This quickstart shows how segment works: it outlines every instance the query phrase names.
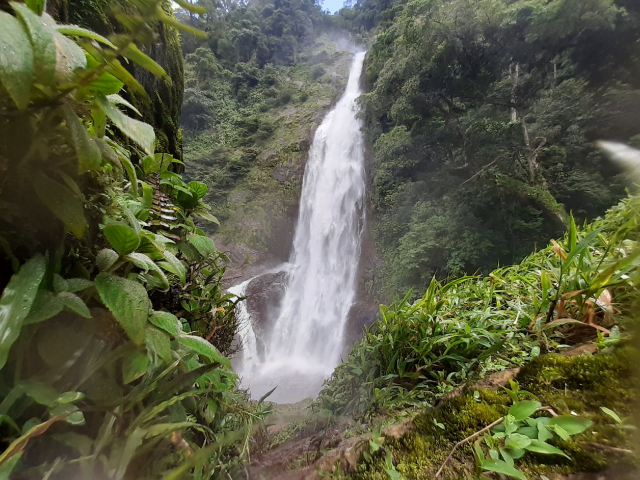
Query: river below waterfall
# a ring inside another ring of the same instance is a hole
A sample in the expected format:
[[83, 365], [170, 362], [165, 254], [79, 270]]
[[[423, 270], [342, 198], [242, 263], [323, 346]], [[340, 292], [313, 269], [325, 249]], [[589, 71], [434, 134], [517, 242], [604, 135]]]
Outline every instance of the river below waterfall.
[[[254, 399], [277, 387], [269, 400], [281, 403], [295, 402], [317, 394], [325, 380], [339, 363], [344, 344], [344, 333], [349, 311], [355, 300], [364, 216], [365, 179], [364, 162], [364, 146], [360, 120], [356, 118], [357, 110], [356, 98], [361, 94], [360, 81], [365, 52], [355, 54], [344, 95], [327, 115], [315, 134], [304, 176], [299, 213], [290, 260], [287, 270], [286, 286], [278, 314], [268, 321], [271, 325], [269, 337], [262, 339], [266, 348], [258, 355], [256, 338], [246, 306], [240, 303], [235, 312], [240, 323], [239, 336], [243, 350], [239, 357], [238, 371], [242, 377], [244, 387], [249, 389]], [[241, 297], [246, 293], [248, 281], [231, 288], [229, 292]]]

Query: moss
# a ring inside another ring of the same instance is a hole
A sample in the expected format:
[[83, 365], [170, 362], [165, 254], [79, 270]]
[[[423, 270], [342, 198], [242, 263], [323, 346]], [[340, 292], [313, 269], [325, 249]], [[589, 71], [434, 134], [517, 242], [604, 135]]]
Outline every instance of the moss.
[[[610, 408], [623, 417], [633, 413], [633, 407], [638, 401], [639, 381], [632, 368], [640, 362], [640, 354], [636, 349], [622, 348], [609, 355], [582, 355], [570, 358], [554, 354], [544, 355], [525, 366], [517, 377], [521, 388], [535, 394], [543, 405], [550, 405], [561, 414], [576, 413], [593, 421], [593, 426], [583, 433], [564, 441], [556, 437], [551, 442], [569, 455], [570, 459], [554, 455], [542, 455], [528, 452], [515, 466], [530, 478], [582, 472], [598, 472], [614, 464], [628, 463], [630, 468], [639, 467], [637, 461], [626, 457], [618, 457], [587, 446], [589, 442], [605, 444], [630, 449], [635, 447], [633, 438], [623, 429], [614, 424], [613, 420], [601, 411], [601, 405]], [[456, 443], [481, 429], [507, 413], [511, 400], [505, 391], [479, 390], [479, 399], [474, 398], [473, 392], [468, 390], [462, 395], [446, 401], [437, 408], [425, 410], [414, 421], [415, 429], [399, 439], [385, 442], [385, 448], [392, 453], [397, 470], [408, 480], [433, 478], [435, 473]], [[470, 444], [457, 450], [443, 478], [464, 478], [473, 476], [475, 466]], [[349, 478], [367, 480], [388, 479], [384, 463], [384, 454], [380, 453], [367, 462], [364, 457]], [[444, 430], [436, 424], [444, 425]]]

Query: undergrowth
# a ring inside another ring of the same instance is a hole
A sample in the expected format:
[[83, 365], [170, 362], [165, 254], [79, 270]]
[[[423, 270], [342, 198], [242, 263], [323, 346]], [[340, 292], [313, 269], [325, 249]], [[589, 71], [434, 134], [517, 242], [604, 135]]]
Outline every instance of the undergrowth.
[[[592, 447], [593, 443], [627, 449], [634, 448], [633, 430], [623, 428], [600, 408], [604, 406], [622, 416], [631, 415], [638, 398], [638, 377], [634, 366], [640, 360], [637, 349], [624, 347], [612, 352], [590, 356], [586, 354], [570, 358], [557, 354], [543, 355], [528, 364], [517, 377], [520, 386], [535, 395], [540, 403], [553, 407], [557, 414], [584, 417], [593, 423], [587, 430], [566, 440], [555, 437], [550, 442], [568, 454], [568, 458], [558, 455], [546, 455], [529, 453], [516, 463], [517, 469], [529, 478], [577, 472], [596, 472], [616, 463], [620, 467], [637, 467], [637, 458], [630, 456], [619, 456], [605, 450]], [[431, 479], [456, 443], [480, 430], [506, 414], [512, 399], [505, 391], [477, 390], [470, 388], [457, 397], [444, 401], [438, 408], [428, 409], [415, 418], [415, 429], [398, 439], [385, 439], [383, 445], [391, 455], [395, 469], [405, 479]], [[388, 480], [389, 476], [384, 453], [362, 457], [355, 472], [348, 473], [347, 478], [362, 480]], [[471, 442], [458, 450], [441, 478], [450, 479], [474, 477], [474, 456]], [[559, 373], [555, 380], [549, 381], [549, 372]], [[542, 412], [535, 417], [543, 416]]]
[[324, 386], [316, 405], [337, 414], [373, 415], [424, 403], [431, 403], [460, 384], [495, 371], [522, 366], [545, 352], [558, 351], [570, 344], [594, 338], [597, 332], [603, 340], [615, 341], [619, 337], [618, 322], [624, 330], [631, 295], [635, 290], [630, 278], [639, 254], [636, 244], [638, 233], [636, 216], [639, 200], [633, 196], [610, 210], [605, 217], [579, 229], [571, 218], [571, 227], [561, 244], [552, 241], [550, 246], [531, 255], [518, 265], [498, 268], [485, 277], [463, 277], [447, 282], [432, 281], [425, 295], [414, 303], [410, 303], [411, 291], [404, 299], [389, 306], [380, 306], [380, 319], [373, 324]]

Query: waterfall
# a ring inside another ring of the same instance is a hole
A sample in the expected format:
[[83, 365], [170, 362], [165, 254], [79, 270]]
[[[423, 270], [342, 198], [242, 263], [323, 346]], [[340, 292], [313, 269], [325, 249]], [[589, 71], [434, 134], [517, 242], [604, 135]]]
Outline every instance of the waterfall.
[[[237, 323], [237, 333], [239, 338], [242, 354], [239, 374], [245, 371], [250, 371], [259, 360], [257, 350], [257, 343], [250, 316], [247, 309], [246, 300], [239, 301], [235, 308], [235, 312]], [[228, 289], [228, 293], [235, 295], [238, 298], [244, 297], [249, 283], [254, 279], [250, 279], [240, 284], [232, 287]]]
[[273, 323], [273, 330], [267, 341], [266, 357], [259, 363], [243, 369], [242, 376], [254, 399], [277, 385], [277, 389], [270, 399], [281, 402], [294, 402], [318, 393], [324, 380], [329, 376], [340, 360], [345, 327], [350, 309], [355, 299], [364, 215], [365, 182], [363, 141], [360, 122], [356, 117], [356, 99], [362, 93], [359, 87], [365, 52], [355, 54], [344, 94], [316, 131], [305, 172], [302, 188], [299, 213], [290, 260], [291, 265], [278, 318]]

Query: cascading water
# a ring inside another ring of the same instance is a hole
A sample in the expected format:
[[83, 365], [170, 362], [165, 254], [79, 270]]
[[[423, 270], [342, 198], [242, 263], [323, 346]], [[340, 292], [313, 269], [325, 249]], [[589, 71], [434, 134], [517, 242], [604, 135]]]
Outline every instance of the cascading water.
[[[240, 366], [240, 373], [251, 370], [258, 360], [256, 336], [252, 327], [250, 314], [248, 313], [246, 301], [241, 301], [236, 305], [235, 313], [238, 326], [237, 331], [242, 349], [242, 362]], [[228, 289], [228, 293], [235, 295], [238, 299], [245, 296], [248, 285], [254, 279], [250, 279], [240, 284], [232, 287]]]
[[[349, 311], [355, 298], [362, 229], [364, 221], [365, 172], [361, 123], [356, 117], [356, 99], [361, 93], [359, 85], [365, 52], [355, 54], [345, 93], [317, 130], [312, 144], [303, 182], [299, 215], [294, 240], [287, 283], [280, 312], [267, 343], [266, 358], [257, 364], [254, 360], [242, 368], [242, 375], [253, 396], [257, 397], [278, 385], [270, 400], [281, 402], [294, 402], [318, 393], [324, 379], [328, 377], [339, 361], [343, 345], [343, 334]], [[255, 344], [255, 338], [244, 338], [245, 350]], [[240, 294], [244, 293], [245, 283], [233, 288]]]

